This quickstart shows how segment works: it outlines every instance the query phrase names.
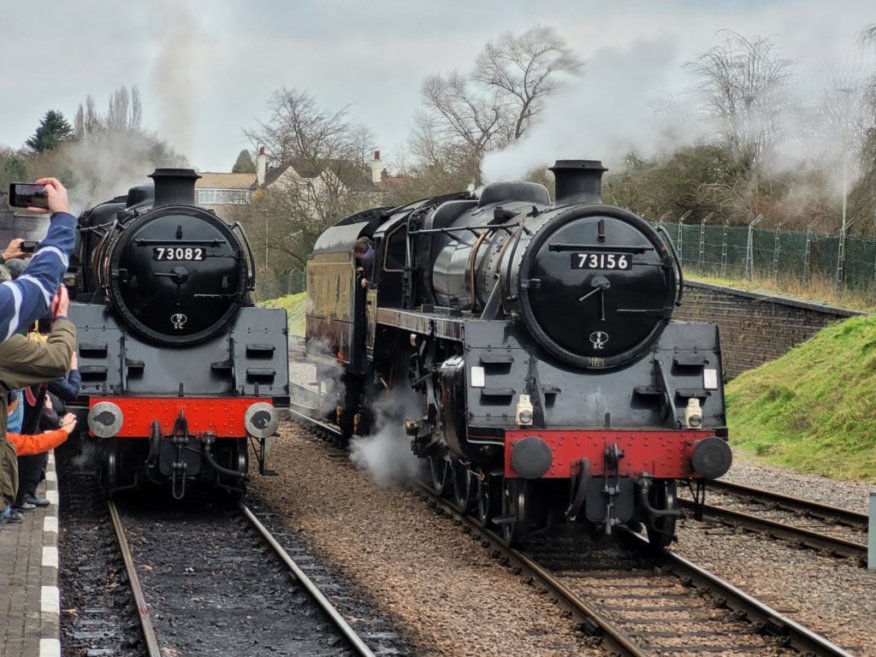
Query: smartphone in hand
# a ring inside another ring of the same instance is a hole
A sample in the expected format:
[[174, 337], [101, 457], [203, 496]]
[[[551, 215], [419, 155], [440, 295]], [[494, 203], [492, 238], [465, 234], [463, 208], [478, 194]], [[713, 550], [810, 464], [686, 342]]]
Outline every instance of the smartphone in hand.
[[23, 208], [33, 207], [45, 209], [48, 209], [48, 198], [43, 185], [38, 185], [30, 183], [11, 183], [9, 187], [8, 203], [10, 207]]

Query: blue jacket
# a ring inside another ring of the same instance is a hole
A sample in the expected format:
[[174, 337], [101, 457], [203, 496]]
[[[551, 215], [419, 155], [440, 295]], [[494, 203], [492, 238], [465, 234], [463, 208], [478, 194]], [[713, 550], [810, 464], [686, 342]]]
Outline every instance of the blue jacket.
[[12, 335], [24, 329], [39, 318], [45, 315], [68, 267], [69, 255], [74, 247], [76, 220], [73, 215], [66, 213], [54, 213], [48, 231], [30, 262], [24, 274], [14, 281], [3, 283], [0, 287], [0, 341], [6, 340]]

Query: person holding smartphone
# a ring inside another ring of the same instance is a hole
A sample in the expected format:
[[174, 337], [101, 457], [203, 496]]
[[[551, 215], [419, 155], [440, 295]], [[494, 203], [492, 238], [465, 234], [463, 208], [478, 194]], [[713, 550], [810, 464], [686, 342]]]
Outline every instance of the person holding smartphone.
[[26, 327], [45, 314], [56, 289], [60, 286], [75, 242], [76, 218], [70, 213], [67, 191], [56, 178], [41, 178], [35, 183], [44, 187], [47, 208], [27, 207], [28, 211], [35, 214], [51, 213], [50, 226], [46, 236], [38, 245], [24, 275], [13, 281], [0, 284], [0, 341], [5, 340]]
[[[0, 347], [5, 346], [9, 340], [45, 314], [62, 282], [75, 242], [76, 219], [70, 212], [66, 188], [56, 178], [41, 178], [35, 183], [44, 187], [45, 208], [27, 207], [31, 214], [43, 214], [48, 210], [51, 214], [48, 232], [37, 248], [25, 273], [15, 280], [0, 284]], [[6, 439], [6, 406], [7, 398], [5, 390], [0, 401], [0, 505], [13, 502], [18, 490], [18, 467], [15, 447]], [[60, 371], [39, 367], [46, 375], [35, 380], [50, 380], [65, 374], [73, 351], [75, 328], [68, 320], [54, 322], [53, 331], [65, 345], [55, 344], [50, 351], [54, 360], [52, 365], [61, 367]], [[13, 387], [21, 388], [35, 381], [32, 380]], [[63, 312], [60, 316], [66, 316], [66, 292]], [[61, 365], [59, 349], [64, 353]], [[12, 365], [16, 362], [9, 359], [8, 364]], [[11, 507], [3, 512], [11, 511]]]
[[8, 244], [5, 250], [0, 255], [0, 264], [5, 264], [10, 261], [17, 259], [22, 259], [30, 256], [32, 254], [21, 249], [25, 241], [23, 238], [13, 238]]

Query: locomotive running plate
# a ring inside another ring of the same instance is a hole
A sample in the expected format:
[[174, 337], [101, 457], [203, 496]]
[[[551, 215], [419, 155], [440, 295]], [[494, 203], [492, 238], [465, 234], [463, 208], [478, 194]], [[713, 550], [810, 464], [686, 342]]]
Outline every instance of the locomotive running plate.
[[571, 269], [600, 270], [630, 270], [632, 264], [630, 254], [624, 253], [598, 252], [600, 253], [582, 252], [571, 253]]

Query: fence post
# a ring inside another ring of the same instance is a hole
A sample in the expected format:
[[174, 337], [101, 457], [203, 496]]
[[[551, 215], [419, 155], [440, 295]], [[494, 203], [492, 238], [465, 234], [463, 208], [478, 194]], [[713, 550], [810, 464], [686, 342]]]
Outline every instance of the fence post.
[[774, 251], [772, 271], [774, 280], [777, 280], [778, 276], [780, 249], [780, 240], [779, 235], [781, 226], [786, 222], [782, 221], [776, 226], [774, 236]]
[[726, 218], [723, 223], [722, 232], [721, 259], [721, 277], [722, 279], [726, 277], [726, 267], [728, 243], [728, 224]]
[[803, 280], [805, 282], [809, 281], [810, 277], [811, 241], [812, 243], [812, 224], [807, 226], [806, 233], [806, 240], [804, 250], [804, 257]]
[[714, 213], [711, 212], [704, 216], [701, 222], [701, 227], [699, 244], [698, 263], [698, 267], [702, 274], [704, 256], [705, 238], [705, 226], [708, 219], [712, 217]]
[[746, 266], [745, 268], [747, 280], [751, 280], [753, 276], [753, 228], [763, 219], [762, 215], [758, 215], [748, 225], [746, 257]]
[[837, 258], [836, 277], [836, 291], [841, 293], [845, 278], [845, 244], [849, 228], [853, 225], [854, 221], [847, 222], [844, 215], [839, 238]]
[[678, 221], [678, 239], [676, 240], [678, 243], [678, 264], [684, 263], [684, 219], [686, 215], [681, 215], [681, 217]]

